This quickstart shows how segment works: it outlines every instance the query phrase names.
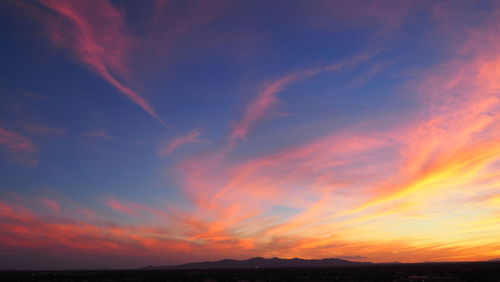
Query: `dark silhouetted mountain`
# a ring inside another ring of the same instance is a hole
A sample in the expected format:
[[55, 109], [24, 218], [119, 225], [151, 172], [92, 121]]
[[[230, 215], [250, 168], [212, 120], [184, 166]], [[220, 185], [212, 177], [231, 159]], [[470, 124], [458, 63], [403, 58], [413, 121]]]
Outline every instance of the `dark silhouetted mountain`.
[[494, 262], [500, 262], [500, 258], [495, 258], [497, 259], [491, 259], [487, 261]]
[[306, 268], [323, 267], [346, 266], [350, 266], [372, 264], [365, 262], [355, 262], [336, 258], [314, 259], [301, 259], [297, 258], [289, 259], [273, 258], [269, 259], [258, 257], [245, 260], [237, 260], [227, 259], [211, 262], [198, 262], [179, 265], [156, 266], [148, 266], [142, 269], [237, 269], [260, 268]]

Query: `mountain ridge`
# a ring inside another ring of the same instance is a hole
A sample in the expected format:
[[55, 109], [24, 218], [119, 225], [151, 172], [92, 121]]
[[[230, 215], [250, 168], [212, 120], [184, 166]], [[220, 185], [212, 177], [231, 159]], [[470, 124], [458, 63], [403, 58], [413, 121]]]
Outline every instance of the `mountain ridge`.
[[336, 258], [312, 259], [299, 259], [301, 258], [284, 259], [275, 257], [267, 259], [260, 257], [255, 257], [244, 260], [224, 259], [217, 261], [212, 261], [198, 262], [176, 265], [151, 266], [147, 266], [141, 269], [214, 269], [261, 268], [290, 268], [323, 267], [346, 266], [365, 265], [373, 263], [368, 262], [360, 262], [352, 261]]

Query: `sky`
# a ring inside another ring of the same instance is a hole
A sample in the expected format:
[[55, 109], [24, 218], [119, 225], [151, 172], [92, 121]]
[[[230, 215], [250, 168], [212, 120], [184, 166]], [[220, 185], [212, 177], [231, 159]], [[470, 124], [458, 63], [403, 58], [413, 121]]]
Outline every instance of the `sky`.
[[487, 260], [500, 257], [500, 1], [302, 1], [160, 0], [142, 1], [70, 0], [8, 1], [0, 2], [0, 269], [124, 268], [255, 257], [305, 258], [336, 258], [375, 262], [402, 262]]

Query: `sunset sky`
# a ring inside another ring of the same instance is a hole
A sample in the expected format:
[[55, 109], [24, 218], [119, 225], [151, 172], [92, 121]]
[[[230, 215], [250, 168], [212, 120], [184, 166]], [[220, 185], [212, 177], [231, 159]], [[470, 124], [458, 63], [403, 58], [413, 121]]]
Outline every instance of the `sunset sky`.
[[486, 260], [500, 257], [500, 1], [440, 1], [220, 0], [152, 1], [58, 0], [8, 1], [0, 2], [0, 269], [122, 268], [256, 257], [340, 258], [358, 261], [385, 262], [457, 261]]

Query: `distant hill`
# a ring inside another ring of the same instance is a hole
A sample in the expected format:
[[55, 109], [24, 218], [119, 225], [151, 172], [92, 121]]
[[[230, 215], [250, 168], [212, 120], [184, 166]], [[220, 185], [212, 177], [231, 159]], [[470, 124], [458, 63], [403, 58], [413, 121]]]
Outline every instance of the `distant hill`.
[[177, 265], [155, 266], [147, 266], [142, 269], [233, 269], [264, 268], [306, 268], [323, 267], [346, 266], [350, 266], [372, 264], [365, 262], [355, 262], [336, 258], [314, 259], [301, 259], [297, 258], [289, 259], [273, 258], [269, 259], [258, 257], [245, 260], [238, 260], [226, 259], [218, 261], [208, 262], [200, 262]]
[[493, 262], [500, 262], [500, 258], [495, 258], [497, 259], [491, 259], [488, 261]]

